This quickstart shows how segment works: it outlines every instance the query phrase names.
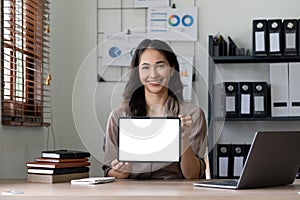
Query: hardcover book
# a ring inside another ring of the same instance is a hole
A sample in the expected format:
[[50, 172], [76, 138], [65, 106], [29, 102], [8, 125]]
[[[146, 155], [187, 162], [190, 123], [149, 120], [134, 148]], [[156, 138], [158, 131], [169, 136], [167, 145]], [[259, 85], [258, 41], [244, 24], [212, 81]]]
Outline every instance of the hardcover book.
[[89, 172], [89, 167], [75, 167], [73, 168], [53, 168], [55, 169], [47, 168], [28, 168], [27, 171], [28, 174], [69, 174], [74, 173]]
[[38, 162], [43, 162], [58, 163], [63, 163], [78, 162], [84, 162], [88, 161], [88, 158], [68, 158], [64, 159], [54, 158], [35, 158], [35, 161]]
[[51, 150], [49, 151], [42, 151], [42, 157], [45, 158], [79, 158], [90, 157], [90, 153], [85, 151], [71, 150]]
[[29, 168], [71, 168], [78, 167], [89, 166], [90, 164], [90, 162], [68, 162], [62, 163], [40, 162], [27, 162], [26, 165]]
[[80, 173], [62, 174], [53, 175], [41, 174], [27, 174], [27, 181], [30, 182], [47, 183], [56, 183], [69, 182], [74, 179], [88, 178], [89, 176], [89, 172], [84, 172]]

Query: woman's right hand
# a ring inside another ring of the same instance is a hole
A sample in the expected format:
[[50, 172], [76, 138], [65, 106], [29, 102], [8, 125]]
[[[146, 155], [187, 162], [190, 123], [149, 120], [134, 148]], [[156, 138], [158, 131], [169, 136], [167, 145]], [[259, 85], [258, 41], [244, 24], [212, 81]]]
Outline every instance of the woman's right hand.
[[112, 161], [111, 164], [112, 169], [108, 172], [108, 176], [113, 176], [117, 178], [123, 179], [128, 178], [132, 170], [132, 166], [129, 163], [125, 162], [120, 162], [116, 159]]

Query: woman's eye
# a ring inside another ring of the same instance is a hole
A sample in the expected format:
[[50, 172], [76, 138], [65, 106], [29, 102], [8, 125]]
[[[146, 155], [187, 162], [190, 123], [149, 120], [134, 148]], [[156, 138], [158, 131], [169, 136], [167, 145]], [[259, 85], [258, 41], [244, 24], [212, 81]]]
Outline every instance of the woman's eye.
[[166, 66], [162, 64], [160, 65], [155, 66], [158, 68], [165, 68]]
[[143, 70], [145, 70], [149, 69], [149, 66], [141, 66], [142, 71]]

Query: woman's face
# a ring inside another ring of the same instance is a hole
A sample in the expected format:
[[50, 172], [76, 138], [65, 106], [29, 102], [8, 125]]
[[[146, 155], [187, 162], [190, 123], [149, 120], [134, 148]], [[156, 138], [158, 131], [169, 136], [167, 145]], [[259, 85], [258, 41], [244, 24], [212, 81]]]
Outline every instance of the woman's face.
[[148, 92], [156, 94], [162, 93], [168, 91], [168, 85], [172, 72], [173, 74], [173, 70], [169, 65], [169, 63], [165, 57], [158, 51], [150, 48], [151, 49], [146, 49], [142, 54], [140, 58], [139, 66], [139, 72], [140, 80], [144, 86], [145, 88], [145, 92]]

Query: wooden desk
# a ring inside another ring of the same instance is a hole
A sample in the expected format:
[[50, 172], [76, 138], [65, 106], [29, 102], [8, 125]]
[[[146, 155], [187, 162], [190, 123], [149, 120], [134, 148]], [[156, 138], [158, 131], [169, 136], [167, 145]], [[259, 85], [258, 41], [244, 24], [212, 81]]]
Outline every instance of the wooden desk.
[[[144, 199], [148, 200], [157, 199], [163, 200], [170, 199], [187, 199], [192, 200], [215, 199], [230, 200], [234, 199], [253, 200], [269, 199], [276, 200], [296, 200], [300, 200], [300, 180], [298, 179], [291, 185], [268, 188], [245, 190], [236, 190], [205, 188], [191, 186], [193, 181], [179, 180], [166, 181], [148, 180], [117, 180], [116, 182], [98, 185], [72, 185], [69, 183], [43, 184], [35, 183], [29, 183], [25, 181], [15, 180], [0, 180], [0, 199], [11, 200], [9, 199], [36, 200], [43, 200], [47, 199], [56, 200], [74, 200], [78, 199], [89, 200], [93, 199], [102, 200], [114, 199], [121, 200], [139, 200]], [[23, 194], [11, 195], [4, 195], [3, 192], [12, 190], [24, 192]]]

